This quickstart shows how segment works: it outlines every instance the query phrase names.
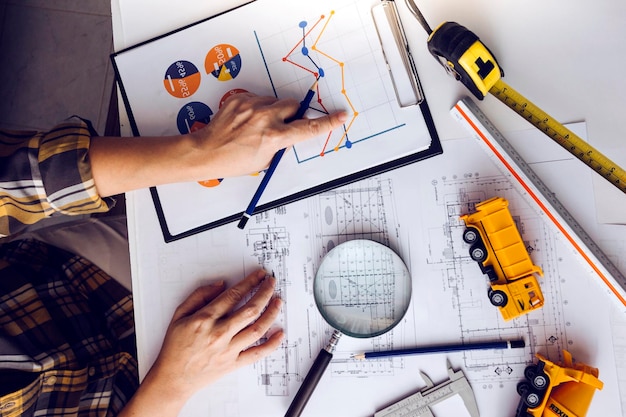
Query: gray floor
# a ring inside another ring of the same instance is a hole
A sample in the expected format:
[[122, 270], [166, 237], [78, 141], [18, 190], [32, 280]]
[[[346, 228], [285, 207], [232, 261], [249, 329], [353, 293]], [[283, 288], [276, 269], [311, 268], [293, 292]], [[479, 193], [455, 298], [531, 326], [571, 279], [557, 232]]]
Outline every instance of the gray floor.
[[[110, 0], [0, 0], [0, 84], [0, 128], [19, 130], [48, 130], [57, 123], [73, 115], [78, 115], [91, 121], [99, 134], [104, 136], [114, 80], [114, 74], [109, 57], [113, 50]], [[38, 223], [31, 230], [78, 219], [74, 217], [57, 216]], [[110, 214], [123, 214], [125, 209], [124, 199], [120, 197], [116, 206]], [[108, 134], [119, 132], [119, 128], [111, 130], [111, 123]], [[116, 120], [112, 120], [114, 128]]]
[[75, 114], [91, 120], [99, 133], [104, 134], [114, 77], [109, 57], [113, 49], [111, 23], [110, 0], [0, 0], [0, 113], [0, 127], [15, 129], [26, 129], [43, 130], [66, 118]]

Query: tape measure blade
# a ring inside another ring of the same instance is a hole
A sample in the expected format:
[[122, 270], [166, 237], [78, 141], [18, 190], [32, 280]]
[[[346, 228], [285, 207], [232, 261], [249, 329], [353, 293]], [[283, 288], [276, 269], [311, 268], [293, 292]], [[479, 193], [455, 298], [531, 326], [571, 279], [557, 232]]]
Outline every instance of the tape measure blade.
[[504, 175], [508, 177], [519, 192], [530, 204], [544, 221], [555, 231], [557, 235], [572, 251], [587, 270], [598, 276], [599, 282], [603, 284], [605, 289], [618, 304], [622, 311], [626, 312], [626, 278], [578, 223], [504, 137], [475, 104], [468, 97], [457, 103], [451, 110], [451, 114], [464, 126], [468, 129], [472, 136], [477, 139], [481, 147], [494, 162]]
[[492, 95], [503, 103], [573, 155], [601, 176], [626, 194], [626, 171], [619, 166], [609, 158], [545, 112], [501, 79], [499, 79], [489, 91]]

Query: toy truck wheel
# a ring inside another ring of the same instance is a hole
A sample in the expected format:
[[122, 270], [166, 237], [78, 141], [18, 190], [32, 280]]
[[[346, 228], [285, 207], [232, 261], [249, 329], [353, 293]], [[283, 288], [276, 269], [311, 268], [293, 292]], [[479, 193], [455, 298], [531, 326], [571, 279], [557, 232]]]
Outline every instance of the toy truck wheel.
[[519, 396], [524, 397], [528, 391], [529, 392], [531, 390], [530, 386], [527, 381], [522, 381], [518, 383], [516, 389]]
[[479, 262], [483, 262], [487, 257], [487, 252], [485, 248], [480, 243], [476, 243], [470, 248], [469, 252], [470, 256], [474, 261]]
[[524, 376], [528, 381], [532, 381], [537, 374], [538, 373], [538, 369], [537, 365], [531, 364], [526, 367], [524, 371]]
[[542, 367], [533, 364], [526, 367], [524, 371], [524, 376], [536, 390], [542, 391], [546, 389], [549, 385], [550, 380], [548, 376], [542, 371]]
[[469, 244], [473, 244], [475, 242], [480, 239], [478, 230], [473, 227], [469, 227], [465, 229], [465, 230], [462, 237], [465, 242]]
[[495, 306], [497, 307], [501, 307], [506, 305], [508, 301], [508, 299], [505, 293], [499, 290], [495, 290], [495, 291], [490, 290], [488, 294], [490, 302]]
[[540, 391], [544, 391], [549, 385], [549, 379], [545, 374], [541, 373], [537, 375], [531, 380], [531, 382], [532, 386], [536, 389]]
[[527, 392], [525, 396], [524, 397], [524, 401], [526, 405], [530, 408], [534, 408], [538, 406], [540, 404], [541, 400], [541, 396], [537, 392], [531, 391], [532, 392]]

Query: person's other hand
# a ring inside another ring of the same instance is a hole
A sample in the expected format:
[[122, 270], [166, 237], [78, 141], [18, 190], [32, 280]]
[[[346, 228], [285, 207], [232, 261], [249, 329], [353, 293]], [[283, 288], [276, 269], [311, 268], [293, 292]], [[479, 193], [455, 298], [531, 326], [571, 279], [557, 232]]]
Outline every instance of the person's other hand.
[[[166, 333], [164, 343], [156, 361], [139, 389], [153, 393], [150, 397], [165, 395], [180, 407], [198, 390], [214, 382], [228, 373], [259, 360], [273, 352], [281, 343], [283, 332], [279, 330], [268, 336], [263, 343], [257, 344], [267, 333], [280, 311], [281, 299], [273, 298], [275, 278], [267, 276], [265, 271], [259, 269], [231, 288], [225, 289], [223, 282], [198, 288], [176, 309]], [[236, 307], [249, 296], [252, 297], [238, 308]]]
[[198, 155], [204, 157], [211, 172], [206, 174], [204, 179], [213, 178], [215, 173], [222, 177], [244, 175], [260, 171], [267, 168], [274, 154], [282, 148], [288, 148], [296, 143], [330, 131], [339, 127], [346, 121], [347, 115], [343, 111], [313, 119], [306, 118], [288, 123], [284, 122], [298, 111], [299, 102], [293, 99], [279, 99], [254, 95], [250, 93], [239, 93], [230, 97], [206, 127], [192, 133], [199, 150]]

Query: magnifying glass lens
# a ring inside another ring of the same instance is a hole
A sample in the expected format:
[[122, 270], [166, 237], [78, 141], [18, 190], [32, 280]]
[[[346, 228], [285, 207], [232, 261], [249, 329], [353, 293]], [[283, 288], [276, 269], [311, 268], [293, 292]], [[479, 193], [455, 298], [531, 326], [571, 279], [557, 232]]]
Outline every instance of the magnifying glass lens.
[[318, 309], [326, 321], [334, 328], [349, 336], [360, 338], [365, 338], [377, 336], [388, 331], [401, 321], [409, 306], [411, 297], [411, 280], [407, 267], [398, 255], [388, 247], [370, 240], [352, 240], [339, 245], [328, 252], [319, 268], [314, 281], [314, 296]]

